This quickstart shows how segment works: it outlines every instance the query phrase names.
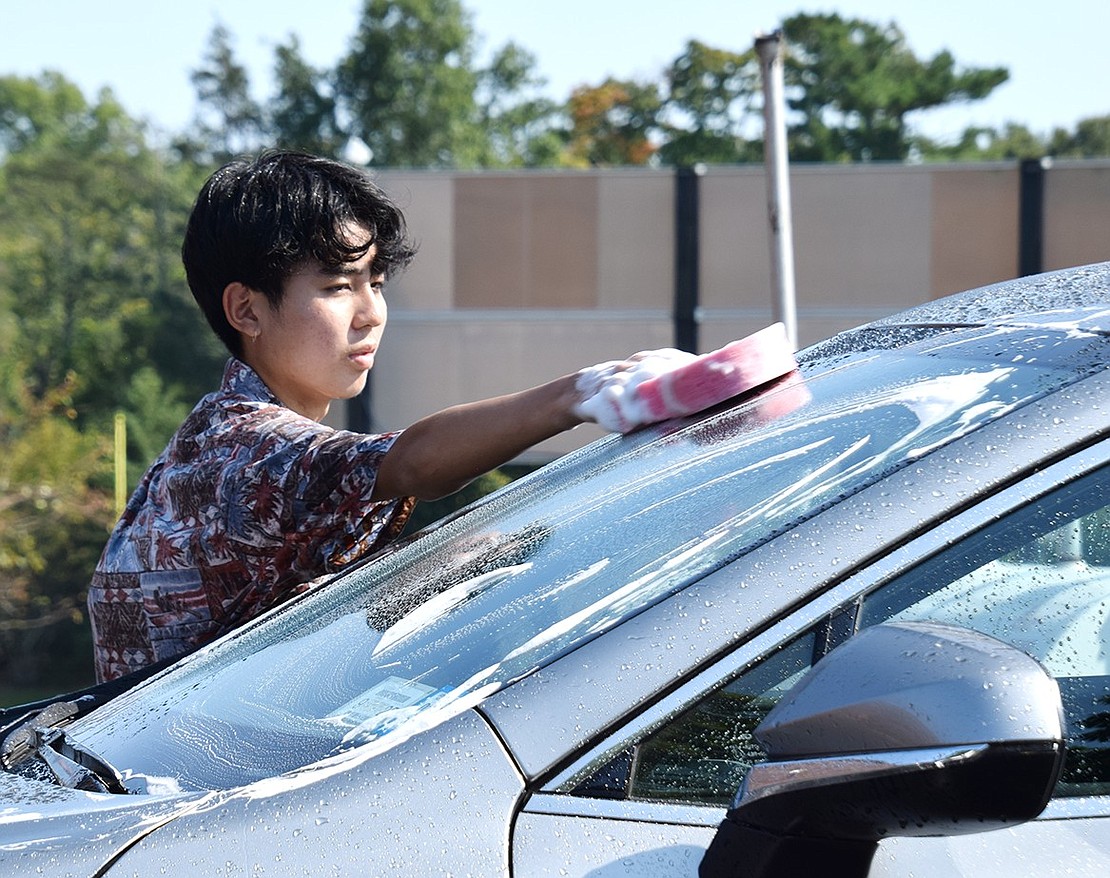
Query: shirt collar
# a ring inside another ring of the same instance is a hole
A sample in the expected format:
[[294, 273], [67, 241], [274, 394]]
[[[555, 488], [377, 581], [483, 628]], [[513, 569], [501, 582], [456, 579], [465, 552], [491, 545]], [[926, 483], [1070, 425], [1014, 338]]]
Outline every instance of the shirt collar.
[[234, 357], [229, 359], [225, 367], [221, 388], [223, 392], [258, 401], [263, 401], [281, 405], [280, 400], [274, 395], [256, 372], [244, 362]]

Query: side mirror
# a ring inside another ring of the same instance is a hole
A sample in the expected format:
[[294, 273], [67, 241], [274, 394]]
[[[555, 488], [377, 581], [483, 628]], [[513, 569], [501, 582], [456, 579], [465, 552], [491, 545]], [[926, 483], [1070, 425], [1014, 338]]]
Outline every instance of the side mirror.
[[700, 865], [700, 878], [759, 878], [833, 870], [843, 876], [865, 876], [880, 839], [893, 836], [948, 835], [979, 832], [1033, 819], [1048, 802], [1064, 761], [1063, 713], [1057, 684], [1032, 657], [987, 635], [949, 625], [904, 622], [867, 628], [820, 660], [776, 706], [754, 732], [770, 759], [752, 767]]

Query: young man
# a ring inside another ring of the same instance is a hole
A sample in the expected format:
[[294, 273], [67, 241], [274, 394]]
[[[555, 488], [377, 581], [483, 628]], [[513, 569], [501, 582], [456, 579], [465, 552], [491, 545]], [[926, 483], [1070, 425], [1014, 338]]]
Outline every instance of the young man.
[[518, 393], [445, 409], [399, 432], [370, 435], [336, 431], [319, 423], [334, 400], [352, 398], [364, 388], [387, 322], [383, 283], [414, 257], [402, 214], [364, 173], [332, 161], [296, 153], [272, 151], [251, 162], [236, 161], [218, 170], [201, 189], [187, 228], [182, 253], [190, 288], [206, 317], [231, 354], [220, 390], [203, 398], [143, 478], [109, 540], [93, 578], [88, 597], [98, 681], [110, 680], [191, 651], [306, 588], [309, 582], [379, 548], [398, 535], [416, 500], [445, 496], [539, 442], [594, 417], [580, 400], [582, 376], [588, 374], [591, 394], [606, 380], [621, 381], [637, 360], [605, 364]]

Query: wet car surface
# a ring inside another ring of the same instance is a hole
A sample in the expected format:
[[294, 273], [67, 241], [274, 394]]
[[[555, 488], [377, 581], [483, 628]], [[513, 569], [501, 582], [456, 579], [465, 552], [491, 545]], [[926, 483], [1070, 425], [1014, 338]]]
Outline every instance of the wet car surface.
[[1017, 281], [947, 299], [838, 336], [800, 353], [800, 372], [709, 413], [594, 443], [311, 592], [64, 728], [57, 752], [93, 754], [118, 776], [124, 794], [61, 787], [40, 754], [0, 777], [0, 860], [6, 875], [252, 874], [694, 875], [745, 777], [767, 760], [768, 715], [817, 661], [872, 627], [937, 624], [975, 631], [1032, 656], [1060, 692], [1062, 764], [1041, 814], [1001, 819], [991, 832], [883, 839], [869, 869], [872, 875], [1044, 873], [1066, 861], [1072, 875], [1103, 874], [1110, 863], [1110, 636], [1110, 510], [1105, 509], [1110, 468], [1110, 264]]

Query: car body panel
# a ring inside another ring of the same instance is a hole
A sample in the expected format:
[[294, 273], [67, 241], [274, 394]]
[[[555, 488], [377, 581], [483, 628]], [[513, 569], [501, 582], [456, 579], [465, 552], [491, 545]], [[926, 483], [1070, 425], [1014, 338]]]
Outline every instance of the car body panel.
[[33, 875], [86, 876], [95, 874], [98, 869], [136, 841], [190, 807], [199, 796], [158, 797], [154, 796], [128, 797], [64, 789], [0, 772], [0, 874], [7, 876]]
[[989, 496], [1023, 471], [1068, 448], [1087, 444], [1106, 431], [1104, 412], [1110, 407], [1110, 375], [1100, 374], [1061, 391], [1050, 400], [1036, 402], [933, 453], [889, 479], [865, 489], [793, 529], [787, 536], [766, 544], [620, 625], [620, 637], [597, 639], [487, 699], [480, 708], [498, 730], [528, 778], [538, 778], [558, 769], [566, 753], [589, 743], [622, 719], [619, 705], [634, 704], [641, 710], [709, 659], [749, 639], [791, 607], [850, 574], [864, 558], [886, 555], [912, 535], [951, 516], [951, 509]]
[[696, 876], [699, 864], [721, 815], [709, 826], [657, 823], [597, 817], [585, 820], [579, 816], [527, 812], [518, 817], [513, 837], [514, 875], [547, 876], [554, 878], [658, 878], [662, 876]]
[[914, 307], [894, 315], [874, 321], [873, 326], [917, 323], [922, 322], [960, 324], [1004, 321], [1018, 314], [1023, 322], [1047, 321], [1055, 323], [1065, 315], [1069, 322], [1076, 309], [1084, 313], [1084, 326], [1105, 331], [1110, 327], [1107, 311], [1110, 286], [1110, 262], [1101, 262], [1007, 280], [959, 293]]
[[[513, 837], [515, 874], [531, 876], [565, 876], [571, 878], [698, 878], [698, 865], [725, 811], [687, 808], [684, 816], [672, 812], [666, 821], [641, 809], [625, 808], [623, 817], [582, 814], [582, 808], [562, 814], [522, 814]], [[1055, 819], [1043, 817], [1021, 826], [972, 835], [889, 839], [880, 843], [869, 875], [873, 878], [908, 878], [919, 874], [952, 878], [980, 878], [984, 876], [1067, 875], [1077, 878], [1102, 878], [1110, 865], [1109, 800], [1091, 805], [1104, 815], [1093, 819]], [[702, 825], [692, 825], [692, 819], [699, 819]]]
[[[890, 503], [880, 499], [886, 492], [881, 485], [827, 512], [798, 528], [822, 544], [824, 532], [851, 532], [854, 520], [868, 533], [869, 517], [882, 514], [891, 531], [912, 533], [922, 514], [952, 508], [952, 490], [962, 491], [961, 467], [999, 466], [998, 482], [970, 499], [978, 500], [958, 514], [946, 516], [908, 543], [872, 552], [875, 561], [820, 597], [800, 602], [809, 579], [792, 582], [787, 578], [764, 580], [760, 589], [741, 588], [742, 576], [776, 566], [760, 562], [762, 548], [686, 590], [687, 612], [667, 613], [674, 602], [652, 608], [623, 626], [630, 640], [655, 647], [642, 653], [645, 668], [664, 661], [684, 643], [703, 645], [698, 634], [716, 633], [704, 615], [691, 624], [691, 609], [712, 586], [721, 586], [705, 600], [718, 620], [731, 590], [736, 619], [745, 619], [740, 601], [746, 596], [776, 594], [784, 602], [798, 597], [799, 608], [793, 617], [775, 620], [761, 632], [756, 625], [745, 631], [735, 652], [703, 667], [701, 674], [653, 703], [624, 728], [594, 731], [601, 744], [546, 782], [551, 794], [531, 797], [524, 810], [555, 813], [545, 832], [556, 834], [564, 842], [558, 857], [586, 863], [581, 874], [621, 874], [622, 862], [634, 876], [639, 853], [649, 854], [643, 862], [654, 864], [663, 853], [653, 850], [655, 837], [643, 831], [643, 824], [651, 824], [662, 834], [682, 825], [684, 845], [713, 832], [725, 811], [671, 803], [609, 801], [558, 794], [624, 745], [677, 713], [730, 672], [749, 663], [860, 592], [1052, 487], [1066, 475], [1071, 477], [1110, 461], [1110, 439], [1090, 444], [1099, 435], [1110, 386], [1101, 376], [1073, 389], [1074, 398], [1022, 410], [1020, 430], [1004, 421], [985, 429], [998, 433], [998, 440], [1019, 434], [1023, 442], [978, 461], [957, 443], [930, 457], [950, 486], [938, 491], [925, 462], [913, 472], [928, 490], [906, 491], [920, 502]], [[888, 844], [902, 851], [903, 838], [882, 843], [876, 858], [875, 875], [951, 874], [929, 869], [928, 863], [942, 864], [955, 875], [1004, 874], [984, 868], [984, 864], [1012, 860], [1015, 836], [1026, 849], [1023, 833], [1036, 826], [1036, 838], [1050, 838], [1057, 850], [1073, 835], [1087, 840], [1076, 859], [1065, 860], [1077, 876], [1102, 875], [1110, 847], [1106, 826], [1110, 797], [1055, 800], [1034, 824], [968, 838], [932, 838], [911, 847], [897, 862], [885, 856]], [[525, 681], [534, 686], [544, 685], [546, 694], [532, 693], [534, 706], [559, 712], [550, 702], [557, 692], [605, 691], [608, 685], [626, 690], [640, 678], [624, 667], [611, 684], [597, 671], [607, 665], [600, 655], [589, 662], [590, 677], [580, 676], [571, 655]], [[520, 743], [525, 725], [543, 728], [550, 717], [527, 712], [507, 698], [522, 691], [513, 687], [482, 705], [510, 741]], [[1006, 488], [1026, 453], [1028, 461], [1040, 460], [1046, 451], [1061, 450], [1073, 444], [1083, 449], [1054, 467], [1049, 466]], [[598, 825], [605, 825], [611, 851], [622, 850], [604, 865], [595, 849], [583, 853]], [[816, 582], [835, 580], [843, 571], [828, 566], [817, 573]], [[578, 652], [578, 659], [600, 649], [594, 642]], [[642, 691], [645, 705], [652, 701], [650, 678]], [[1075, 412], [1070, 424], [1059, 418], [1060, 410]], [[668, 874], [696, 876], [696, 870]], [[1016, 874], [1053, 874], [1031, 870]], [[1037, 854], [1036, 862], [1053, 862]]]
[[[0, 834], [0, 862], [4, 875], [94, 875], [105, 862], [114, 861], [106, 875], [217, 874], [236, 871], [235, 863], [248, 863], [267, 874], [303, 874], [307, 863], [323, 864], [315, 874], [391, 874], [402, 862], [411, 874], [508, 875], [508, 838], [514, 808], [524, 789], [522, 779], [487, 725], [472, 711], [467, 711], [392, 747], [389, 759], [376, 759], [367, 752], [351, 751], [342, 758], [235, 790], [218, 791], [145, 814], [140, 831], [112, 832], [120, 819], [110, 811], [84, 815], [75, 826], [72, 813], [58, 816], [68, 834], [53, 836], [49, 845], [22, 843], [6, 831]], [[38, 833], [51, 834], [40, 820]], [[112, 833], [109, 844], [99, 843]]]
[[984, 876], [1038, 876], [1067, 875], [1076, 878], [1095, 878], [1106, 875], [1110, 869], [1110, 823], [1104, 818], [1095, 820], [1037, 820], [1022, 826], [979, 834], [939, 838], [895, 838], [880, 843], [870, 871], [871, 878], [906, 878], [910, 875], [930, 875], [948, 878], [980, 878]]

